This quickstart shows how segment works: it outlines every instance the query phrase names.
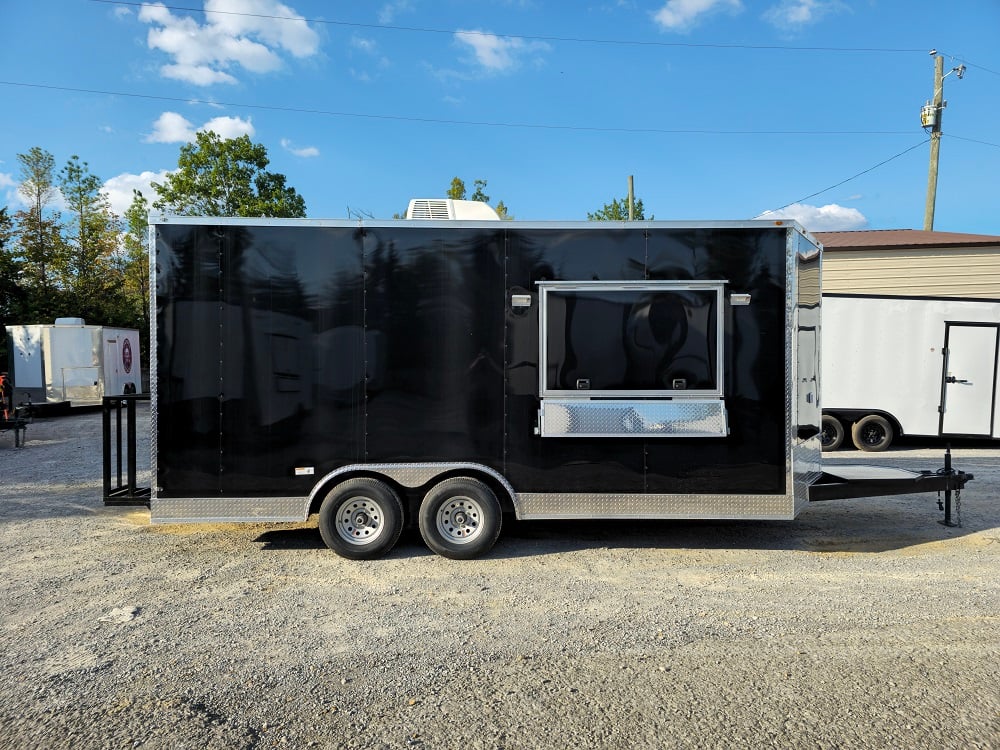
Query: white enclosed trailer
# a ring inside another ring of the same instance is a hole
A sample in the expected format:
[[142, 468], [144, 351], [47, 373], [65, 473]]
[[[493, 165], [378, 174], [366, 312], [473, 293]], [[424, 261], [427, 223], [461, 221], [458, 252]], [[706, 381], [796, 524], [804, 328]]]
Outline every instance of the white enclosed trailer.
[[998, 364], [1000, 345], [1000, 300], [838, 295], [823, 295], [822, 383], [823, 441], [825, 451], [839, 447], [848, 432], [857, 448], [868, 451], [885, 450], [897, 435], [943, 437], [1000, 438]]
[[54, 324], [13, 325], [6, 327], [9, 355], [9, 369], [16, 400], [30, 399], [33, 403], [50, 404], [68, 403], [72, 406], [101, 404], [102, 397], [142, 392], [139, 334], [137, 330], [86, 324], [82, 318], [57, 318]]

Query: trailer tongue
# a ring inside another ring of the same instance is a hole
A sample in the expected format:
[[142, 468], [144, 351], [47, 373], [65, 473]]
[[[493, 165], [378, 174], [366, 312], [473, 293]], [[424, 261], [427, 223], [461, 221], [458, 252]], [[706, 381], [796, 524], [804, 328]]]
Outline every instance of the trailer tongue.
[[944, 467], [934, 472], [928, 471], [916, 472], [892, 467], [842, 464], [828, 467], [809, 489], [809, 501], [820, 501], [931, 492], [944, 493], [944, 499], [938, 499], [939, 509], [944, 511], [943, 525], [956, 526], [951, 517], [953, 492], [958, 500], [961, 491], [975, 475], [953, 469], [950, 447], [944, 455]]

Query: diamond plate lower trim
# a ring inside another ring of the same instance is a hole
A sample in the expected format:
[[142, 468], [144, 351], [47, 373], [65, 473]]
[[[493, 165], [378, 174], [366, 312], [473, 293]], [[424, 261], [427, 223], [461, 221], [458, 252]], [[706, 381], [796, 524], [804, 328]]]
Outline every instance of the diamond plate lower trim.
[[635, 400], [594, 400], [546, 398], [542, 400], [540, 415], [541, 437], [725, 437], [728, 433], [726, 410], [723, 401], [716, 399]]
[[156, 496], [151, 499], [151, 523], [165, 523], [248, 522], [252, 523], [269, 522], [301, 522], [307, 520], [307, 499], [303, 497], [260, 497], [164, 498]]
[[517, 497], [517, 518], [527, 520], [585, 518], [672, 519], [791, 520], [798, 514], [793, 495], [698, 495], [676, 494], [601, 494], [579, 493], [523, 493]]

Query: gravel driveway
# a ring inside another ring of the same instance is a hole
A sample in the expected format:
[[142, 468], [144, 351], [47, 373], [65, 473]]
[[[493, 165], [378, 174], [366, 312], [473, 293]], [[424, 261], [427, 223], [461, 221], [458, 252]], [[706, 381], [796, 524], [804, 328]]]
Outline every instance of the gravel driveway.
[[[962, 528], [943, 528], [933, 495], [816, 503], [791, 522], [508, 522], [494, 550], [482, 560], [452, 561], [430, 554], [411, 532], [387, 559], [352, 563], [325, 549], [314, 524], [150, 526], [147, 509], [104, 508], [100, 495], [100, 414], [90, 413], [33, 422], [24, 449], [14, 449], [12, 433], [0, 433], [0, 748], [729, 748], [1000, 748], [1000, 446], [976, 445], [956, 448], [955, 465], [977, 475], [962, 496]], [[900, 448], [877, 456], [838, 451], [828, 462], [863, 461], [913, 468], [939, 468], [941, 448]], [[140, 433], [148, 423], [148, 411], [140, 410]]]

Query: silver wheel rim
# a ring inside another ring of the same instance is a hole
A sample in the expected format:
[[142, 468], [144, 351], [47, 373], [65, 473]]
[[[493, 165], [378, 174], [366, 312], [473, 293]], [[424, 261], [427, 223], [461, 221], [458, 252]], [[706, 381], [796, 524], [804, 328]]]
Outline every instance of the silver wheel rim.
[[479, 502], [472, 498], [465, 496], [453, 496], [439, 506], [436, 516], [436, 527], [441, 537], [451, 543], [460, 545], [471, 543], [482, 534], [483, 524], [483, 509]]
[[382, 507], [370, 498], [362, 496], [350, 498], [342, 504], [338, 510], [336, 521], [336, 531], [343, 540], [353, 545], [362, 546], [375, 542], [381, 535], [385, 528], [384, 515]]

